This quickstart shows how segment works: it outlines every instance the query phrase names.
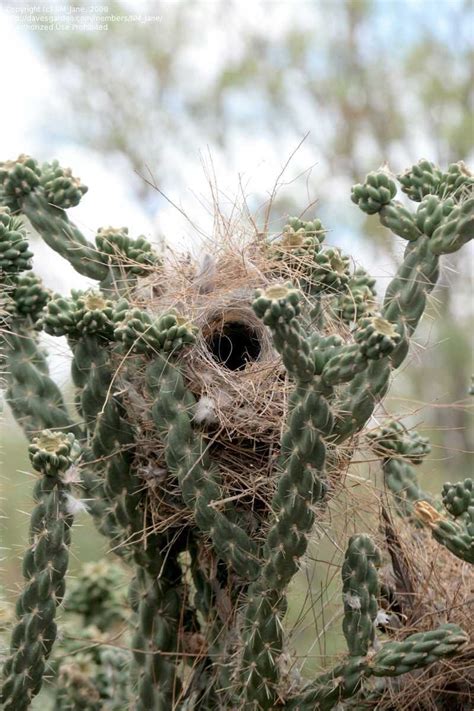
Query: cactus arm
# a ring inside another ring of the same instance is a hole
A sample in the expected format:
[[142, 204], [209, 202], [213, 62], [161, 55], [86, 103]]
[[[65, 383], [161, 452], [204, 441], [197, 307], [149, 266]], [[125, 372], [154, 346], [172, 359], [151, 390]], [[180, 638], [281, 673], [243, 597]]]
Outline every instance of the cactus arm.
[[6, 360], [7, 382], [6, 399], [15, 418], [29, 438], [44, 428], [59, 429], [72, 432], [78, 436], [82, 435], [80, 428], [73, 423], [67, 412], [60, 390], [48, 374], [47, 364], [43, 354], [38, 345], [36, 334], [32, 335], [30, 329], [22, 329], [17, 322], [15, 326], [15, 332], [3, 333], [3, 354]]
[[300, 295], [290, 284], [270, 286], [266, 291], [257, 290], [253, 306], [255, 312], [272, 331], [273, 344], [280, 354], [288, 374], [300, 383], [309, 382], [313, 379], [315, 368], [309, 343], [303, 335], [301, 326], [296, 318], [300, 312], [299, 301]]
[[427, 502], [420, 501], [415, 504], [414, 511], [416, 517], [422, 522], [430, 527], [433, 536], [440, 544], [444, 546], [459, 558], [469, 563], [474, 565], [474, 505], [470, 506], [467, 513], [467, 517], [463, 520], [459, 518], [453, 520], [438, 511]]
[[459, 652], [468, 643], [468, 636], [455, 624], [443, 624], [438, 629], [413, 634], [400, 642], [388, 642], [369, 660], [367, 674], [380, 677], [385, 676], [398, 676], [430, 665], [441, 659], [448, 658]]
[[275, 517], [270, 527], [263, 553], [266, 562], [257, 581], [250, 586], [244, 624], [243, 638], [244, 644], [241, 667], [241, 681], [248, 704], [259, 704], [262, 709], [271, 708], [275, 701], [278, 676], [278, 661], [282, 648], [282, 617], [286, 610], [285, 590], [298, 568], [298, 560], [306, 551], [309, 533], [314, 521], [313, 505], [322, 499], [325, 493], [325, 485], [323, 481], [326, 452], [324, 437], [332, 430], [332, 415], [324, 395], [332, 390], [316, 380], [314, 363], [309, 343], [303, 336], [297, 319], [299, 294], [290, 288], [276, 287], [258, 293], [253, 305], [256, 312], [270, 328], [275, 346], [280, 352], [296, 383], [292, 399], [286, 433], [283, 438], [280, 465], [282, 471], [272, 505]]
[[429, 195], [435, 195], [441, 198], [451, 197], [456, 200], [462, 199], [465, 193], [472, 189], [474, 182], [472, 174], [462, 161], [448, 165], [447, 171], [442, 171], [432, 163], [424, 159], [409, 168], [403, 173], [397, 176], [403, 192], [413, 201], [420, 202]]
[[12, 633], [11, 655], [4, 664], [3, 708], [7, 711], [23, 711], [28, 708], [31, 700], [41, 689], [46, 660], [50, 653], [56, 637], [55, 615], [57, 607], [64, 595], [71, 527], [73, 522], [73, 517], [69, 510], [68, 495], [71, 487], [64, 480], [63, 475], [73, 461], [74, 436], [45, 430], [30, 446], [30, 458], [33, 466], [40, 476], [34, 491], [34, 498], [37, 504], [31, 515], [30, 534], [30, 546], [23, 560], [23, 569], [26, 583], [17, 604], [18, 622]]
[[455, 484], [447, 482], [443, 485], [442, 494], [442, 498], [443, 504], [446, 509], [455, 519], [468, 520], [471, 518], [471, 510], [474, 505], [474, 483], [471, 478], [468, 478]]
[[0, 336], [2, 355], [5, 364], [6, 398], [14, 416], [29, 438], [43, 429], [59, 429], [72, 432], [76, 437], [81, 438], [81, 428], [71, 420], [58, 387], [49, 375], [47, 360], [43, 351], [38, 344], [38, 333], [35, 329], [35, 322], [37, 314], [46, 300], [46, 293], [36, 277], [26, 275], [15, 279], [7, 305], [11, 313], [4, 318], [5, 327]]
[[97, 495], [105, 510], [101, 521], [99, 517], [99, 531], [109, 537], [114, 551], [135, 561], [136, 572], [131, 594], [138, 597], [138, 603], [133, 605], [137, 618], [137, 624], [132, 643], [135, 661], [139, 668], [136, 708], [140, 711], [164, 711], [172, 706], [181, 686], [175, 661], [169, 653], [178, 647], [178, 627], [181, 605], [181, 595], [178, 587], [180, 568], [172, 553], [164, 550], [170, 546], [154, 535], [147, 535], [146, 547], [144, 551], [144, 514], [140, 505], [143, 497], [142, 484], [133, 473], [131, 467], [134, 455], [135, 435], [119, 402], [113, 395], [109, 395], [97, 417], [92, 440], [92, 455], [97, 462], [103, 462], [105, 481], [97, 486]]
[[329, 672], [319, 676], [307, 691], [290, 703], [290, 708], [296, 711], [307, 711], [311, 708], [332, 709], [342, 700], [356, 695], [367, 672], [367, 663], [366, 658], [374, 641], [375, 633], [374, 622], [377, 614], [379, 587], [377, 569], [381, 564], [380, 553], [370, 538], [365, 535], [354, 535], [349, 541], [342, 569], [344, 613], [343, 630], [350, 656]]
[[132, 643], [134, 658], [139, 670], [136, 706], [137, 711], [166, 711], [173, 707], [180, 690], [180, 682], [175, 662], [170, 652], [176, 651], [178, 643], [178, 625], [180, 616], [181, 598], [180, 592], [181, 580], [181, 567], [172, 551], [163, 559], [155, 552], [153, 562], [150, 555], [146, 561], [140, 560], [137, 566], [135, 579], [132, 583], [131, 592], [132, 609], [136, 610], [137, 624]]
[[330, 671], [320, 675], [299, 695], [289, 700], [285, 707], [292, 711], [329, 711], [337, 706], [345, 699], [356, 698], [367, 668], [366, 660], [359, 657], [350, 657], [346, 662], [338, 665]]
[[[299, 313], [297, 292], [287, 287], [273, 287], [264, 292], [257, 292], [254, 308], [256, 312], [271, 329], [274, 345], [282, 355], [284, 363], [297, 384], [291, 403], [287, 431], [282, 440], [282, 473], [273, 503], [276, 519], [269, 532], [264, 553], [267, 562], [258, 581], [250, 587], [245, 623], [242, 677], [248, 699], [259, 703], [263, 709], [274, 702], [274, 686], [278, 678], [277, 659], [281, 652], [282, 638], [280, 618], [285, 610], [284, 590], [297, 570], [297, 561], [306, 551], [308, 534], [314, 522], [314, 515], [310, 507], [323, 497], [325, 488], [322, 479], [326, 457], [324, 439], [332, 433], [332, 415], [326, 400], [332, 391], [331, 386], [346, 379], [358, 355], [363, 368], [367, 367], [368, 359], [380, 357], [394, 349], [398, 335], [382, 318], [367, 319], [358, 332], [356, 345], [343, 347], [321, 367], [320, 357], [324, 352], [321, 341], [313, 343], [315, 351], [311, 350], [311, 342], [304, 338], [296, 318]], [[316, 378], [316, 373], [322, 371], [321, 384]]]
[[[395, 184], [385, 173], [368, 174], [365, 184], [353, 186], [352, 200], [367, 214], [379, 213], [383, 224], [387, 222], [389, 210], [392, 221], [397, 214], [403, 228], [395, 229], [395, 233], [408, 239], [404, 260], [397, 273], [387, 288], [382, 313], [383, 318], [394, 324], [401, 335], [397, 348], [386, 358], [370, 365], [368, 369], [355, 377], [341, 397], [339, 408], [341, 415], [335, 425], [336, 441], [339, 443], [363, 427], [378, 401], [386, 393], [392, 368], [399, 368], [408, 353], [409, 337], [416, 328], [424, 312], [427, 296], [435, 286], [439, 275], [439, 255], [454, 251], [471, 239], [473, 235], [474, 198], [463, 199], [457, 206], [449, 195], [443, 200], [431, 194], [426, 195], [421, 201], [416, 214], [409, 213], [397, 203], [391, 202], [397, 190]], [[466, 186], [472, 188], [472, 177]], [[411, 225], [409, 231], [406, 225], [409, 221]]]
[[49, 375], [46, 358], [38, 343], [37, 318], [49, 299], [49, 294], [38, 277], [28, 272], [32, 255], [28, 248], [26, 233], [19, 219], [11, 215], [9, 208], [0, 208], [0, 347], [6, 384], [6, 398], [16, 419], [28, 436], [43, 429], [56, 428], [66, 429], [80, 437], [79, 428], [72, 422], [68, 414], [59, 389]]
[[50, 204], [44, 194], [38, 190], [28, 194], [21, 203], [22, 212], [49, 247], [66, 259], [79, 274], [95, 280], [101, 280], [107, 278], [108, 268], [101, 261], [100, 256], [92, 243], [88, 242], [77, 227], [71, 222], [63, 209]]
[[345, 382], [367, 369], [371, 361], [377, 361], [385, 357], [396, 349], [399, 338], [399, 334], [389, 322], [379, 316], [374, 316], [361, 318], [358, 323], [358, 329], [355, 334], [355, 343], [336, 349], [336, 354], [327, 361], [322, 372], [322, 379], [327, 385], [332, 386]]
[[[129, 450], [133, 443], [133, 436], [129, 426], [118, 414], [118, 405], [112, 396], [107, 400], [113, 376], [110, 360], [111, 356], [110, 342], [113, 337], [113, 311], [111, 302], [98, 291], [90, 290], [86, 292], [74, 292], [72, 298], [57, 296], [50, 300], [40, 322], [47, 333], [57, 336], [66, 335], [73, 354], [71, 371], [74, 384], [78, 390], [76, 403], [90, 437], [91, 447], [84, 452], [84, 465], [81, 469], [81, 477], [86, 496], [89, 500], [89, 508], [99, 532], [111, 539], [114, 551], [119, 555], [125, 554], [120, 544], [123, 538], [123, 530], [117, 519], [115, 509], [121, 505], [114, 497], [113, 492], [106, 484], [102, 470], [106, 468], [106, 479], [115, 476], [122, 486], [118, 495], [121, 502], [130, 483], [129, 471], [131, 454]], [[136, 494], [130, 502], [136, 505]]]
[[344, 611], [343, 630], [350, 657], [357, 657], [366, 656], [375, 638], [375, 630], [374, 623], [378, 609], [379, 583], [376, 569], [381, 565], [380, 553], [370, 538], [365, 535], [356, 535], [350, 539], [342, 569]]
[[97, 248], [102, 261], [108, 266], [108, 275], [99, 282], [100, 289], [105, 292], [126, 296], [136, 284], [138, 277], [147, 275], [152, 269], [155, 274], [163, 262], [142, 235], [136, 239], [131, 239], [128, 234], [128, 228], [115, 228], [109, 227], [99, 229], [95, 239]]
[[395, 421], [390, 421], [381, 428], [368, 434], [374, 450], [381, 458], [381, 463], [384, 476], [384, 482], [393, 495], [396, 509], [401, 516], [412, 517], [415, 503], [421, 499], [431, 501], [432, 497], [421, 489], [413, 464], [418, 466], [431, 451], [428, 439], [419, 435], [416, 431], [407, 432], [402, 425]]
[[330, 711], [345, 699], [354, 699], [357, 705], [357, 694], [364, 679], [371, 677], [388, 677], [399, 676], [426, 667], [443, 659], [449, 658], [459, 653], [467, 645], [468, 637], [456, 624], [445, 624], [434, 630], [412, 634], [403, 641], [385, 643], [378, 652], [366, 658], [350, 657], [346, 663], [342, 663], [329, 672], [321, 675], [300, 694], [289, 701], [285, 707], [294, 711], [313, 711], [317, 708], [321, 711]]
[[36, 161], [28, 156], [22, 155], [16, 160], [0, 163], [0, 202], [27, 217], [34, 228], [51, 248], [67, 259], [78, 273], [93, 279], [104, 279], [107, 275], [108, 267], [101, 263], [100, 256], [93, 245], [89, 243], [75, 225], [70, 222], [65, 212], [66, 208], [77, 205], [87, 189], [78, 179], [73, 177], [69, 170], [60, 168], [57, 163], [45, 164], [41, 170]]
[[373, 444], [375, 452], [382, 456], [382, 466], [386, 484], [393, 493], [396, 507], [400, 515], [414, 517], [415, 521], [427, 525], [431, 530], [434, 538], [459, 558], [474, 564], [474, 497], [471, 478], [453, 485], [448, 483], [443, 486], [443, 503], [448, 515], [442, 510], [442, 506], [420, 488], [413, 465], [419, 465], [430, 452], [429, 441], [415, 432], [408, 433], [398, 422], [392, 421], [379, 430], [370, 433], [369, 437]]

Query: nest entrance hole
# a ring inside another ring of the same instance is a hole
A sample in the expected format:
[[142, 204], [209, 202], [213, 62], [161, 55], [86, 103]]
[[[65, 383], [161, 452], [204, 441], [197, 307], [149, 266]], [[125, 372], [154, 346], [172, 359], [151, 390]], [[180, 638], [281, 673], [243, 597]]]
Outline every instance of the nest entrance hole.
[[208, 347], [215, 361], [230, 370], [235, 371], [242, 370], [248, 363], [256, 360], [260, 354], [261, 350], [261, 344], [257, 333], [254, 328], [244, 323], [236, 321], [228, 321], [224, 323], [220, 329], [215, 331], [208, 336], [207, 341]]

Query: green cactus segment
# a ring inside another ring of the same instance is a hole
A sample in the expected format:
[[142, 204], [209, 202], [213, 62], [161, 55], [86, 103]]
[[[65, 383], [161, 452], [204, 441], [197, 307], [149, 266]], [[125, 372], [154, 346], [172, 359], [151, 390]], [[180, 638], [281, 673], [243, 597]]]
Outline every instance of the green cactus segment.
[[32, 226], [40, 235], [46, 244], [68, 261], [79, 274], [97, 280], [105, 279], [108, 273], [108, 267], [101, 262], [99, 254], [92, 244], [84, 237], [80, 231], [68, 218], [64, 210], [51, 204], [43, 193], [38, 190], [27, 195], [23, 200], [21, 206], [22, 213], [28, 218]]
[[474, 232], [474, 198], [470, 197], [455, 207], [433, 232], [430, 241], [430, 249], [433, 254], [438, 255], [453, 253], [457, 251], [465, 244], [473, 238]]
[[313, 296], [325, 292], [336, 293], [345, 289], [349, 281], [349, 258], [342, 253], [339, 249], [329, 248], [318, 253], [314, 259], [314, 266], [311, 275], [311, 293]]
[[442, 178], [442, 171], [432, 163], [426, 160], [420, 160], [417, 164], [406, 170], [404, 173], [397, 176], [403, 192], [413, 201], [420, 202], [428, 195], [432, 195], [436, 194]]
[[163, 353], [171, 353], [178, 350], [183, 346], [194, 342], [194, 333], [192, 328], [186, 320], [173, 313], [167, 314], [157, 319], [153, 319], [148, 313], [139, 309], [128, 309], [126, 301], [121, 301], [117, 306], [115, 314], [115, 340], [121, 342], [127, 350], [132, 350], [136, 353], [144, 354]]
[[435, 630], [413, 634], [402, 641], [385, 643], [376, 653], [371, 648], [375, 633], [374, 623], [377, 612], [378, 579], [377, 570], [381, 562], [379, 552], [369, 537], [364, 535], [357, 535], [350, 538], [342, 570], [344, 610], [343, 629], [350, 655], [332, 670], [319, 676], [299, 694], [290, 699], [284, 707], [294, 711], [330, 711], [345, 699], [352, 699], [357, 705], [357, 696], [365, 680], [372, 676], [381, 677], [402, 675], [425, 667], [442, 659], [451, 657], [463, 650], [469, 638], [456, 624], [444, 624]]
[[[472, 185], [472, 177], [462, 175], [462, 202], [457, 206], [453, 200], [458, 197], [460, 182], [455, 189], [458, 171], [454, 168], [450, 178], [431, 169], [430, 164], [419, 164], [420, 170], [413, 170], [417, 177], [413, 194], [410, 188], [410, 177], [400, 178], [404, 190], [421, 203], [415, 216], [391, 200], [396, 194], [395, 184], [385, 173], [378, 173], [364, 184], [353, 187], [352, 198], [365, 213], [372, 214], [379, 211], [382, 223], [388, 225], [397, 233], [409, 240], [404, 261], [387, 290], [381, 315], [396, 326], [400, 336], [398, 346], [390, 355], [390, 361], [383, 359], [355, 377], [342, 398], [339, 407], [342, 415], [335, 427], [339, 442], [360, 429], [371, 414], [378, 400], [385, 394], [392, 367], [398, 368], [406, 357], [409, 345], [408, 339], [417, 326], [424, 312], [427, 296], [436, 284], [439, 274], [438, 255], [457, 250], [472, 237], [472, 219], [474, 199], [463, 197]], [[444, 185], [443, 189], [423, 189], [419, 197], [420, 183], [416, 182], [419, 178], [427, 184]], [[419, 232], [418, 238], [415, 229]]]
[[303, 333], [302, 328], [296, 318], [300, 312], [300, 293], [289, 284], [284, 285], [274, 285], [265, 290], [257, 290], [255, 299], [252, 305], [255, 313], [272, 331], [273, 344], [282, 357], [287, 372], [298, 382], [310, 381], [314, 376], [315, 370], [310, 345]]
[[429, 195], [420, 203], [415, 216], [415, 221], [420, 233], [430, 238], [436, 229], [448, 218], [454, 209], [455, 205], [454, 201], [450, 198], [443, 200], [434, 195]]
[[439, 274], [439, 258], [430, 251], [428, 238], [424, 236], [415, 242], [408, 244], [404, 260], [387, 289], [382, 310], [382, 317], [393, 325], [399, 334], [399, 339], [395, 348], [387, 357], [369, 365], [367, 369], [354, 377], [347, 389], [342, 395], [337, 407], [341, 414], [335, 427], [337, 441], [341, 442], [356, 431], [360, 430], [371, 415], [379, 399], [384, 395], [388, 388], [391, 369], [400, 367], [408, 352], [410, 335], [414, 332], [424, 312], [427, 296], [436, 284]]
[[443, 485], [442, 494], [442, 500], [445, 507], [452, 516], [456, 518], [460, 517], [465, 518], [469, 513], [469, 509], [474, 507], [474, 487], [472, 479], [467, 478], [463, 481], [452, 485], [449, 481]]
[[257, 581], [250, 586], [243, 633], [244, 648], [241, 665], [241, 681], [248, 702], [262, 709], [272, 708], [275, 702], [279, 675], [278, 660], [282, 650], [283, 636], [281, 619], [286, 611], [285, 590], [298, 568], [298, 561], [305, 553], [308, 543], [308, 535], [314, 523], [314, 513], [312, 506], [324, 498], [325, 486], [323, 481], [326, 452], [324, 437], [330, 434], [332, 427], [332, 415], [315, 377], [314, 358], [310, 358], [310, 343], [303, 338], [298, 322], [298, 293], [288, 287], [272, 287], [263, 294], [258, 291], [253, 306], [255, 311], [271, 329], [274, 345], [282, 355], [285, 366], [297, 383], [291, 402], [287, 430], [282, 439], [280, 463], [282, 472], [272, 504], [275, 519], [269, 530], [263, 553], [266, 562]]
[[433, 537], [442, 545], [446, 547], [449, 551], [459, 558], [471, 564], [474, 564], [474, 507], [469, 507], [464, 518], [449, 519], [437, 510], [426, 501], [420, 501], [415, 504], [414, 511], [416, 517], [431, 529]]
[[44, 429], [50, 428], [67, 430], [80, 437], [80, 428], [73, 424], [67, 412], [61, 392], [56, 384], [50, 377], [45, 353], [38, 344], [38, 335], [35, 331], [39, 314], [49, 299], [49, 292], [43, 288], [41, 280], [33, 274], [13, 274], [10, 278], [3, 301], [4, 314], [2, 318], [3, 326], [0, 341], [0, 348], [6, 375], [6, 398], [14, 416], [28, 437]]
[[[124, 526], [128, 526], [128, 518], [123, 526], [117, 522], [116, 508], [124, 509], [123, 501], [115, 501], [107, 487], [101, 471], [105, 460], [106, 478], [116, 476], [121, 483], [120, 498], [123, 499], [132, 485], [134, 490], [130, 502], [131, 507], [137, 505], [137, 494], [138, 484], [129, 480], [129, 473], [134, 437], [129, 425], [122, 419], [116, 399], [109, 392], [112, 383], [113, 373], [109, 343], [113, 339], [114, 321], [114, 310], [110, 301], [100, 291], [90, 290], [83, 292], [74, 290], [70, 299], [59, 296], [54, 297], [48, 304], [40, 323], [48, 334], [67, 336], [73, 355], [71, 369], [72, 379], [77, 390], [76, 405], [87, 431], [92, 438], [90, 456], [94, 463], [80, 471], [86, 496], [90, 501], [89, 507], [99, 531], [113, 541], [114, 548], [119, 555], [125, 554], [121, 546]], [[123, 449], [115, 452], [119, 443]]]
[[375, 279], [371, 278], [367, 272], [362, 268], [358, 268], [350, 277], [347, 286], [347, 291], [338, 296], [333, 306], [337, 317], [348, 323], [354, 322], [365, 315], [368, 316], [377, 310], [375, 302], [376, 291], [375, 290]]
[[444, 199], [448, 197], [462, 198], [465, 191], [473, 188], [474, 182], [473, 176], [462, 162], [450, 164], [446, 172], [442, 171], [432, 163], [422, 159], [415, 165], [408, 169], [404, 173], [397, 176], [403, 191], [413, 201], [420, 202], [429, 195], [434, 195]]
[[431, 500], [431, 496], [422, 490], [419, 485], [416, 473], [412, 465], [419, 465], [431, 450], [428, 439], [419, 435], [416, 431], [409, 432], [399, 423], [395, 421], [390, 421], [383, 427], [369, 434], [368, 436], [376, 453], [382, 458], [382, 466], [385, 484], [392, 493], [397, 511], [402, 516], [412, 516], [416, 502], [420, 500]]
[[113, 304], [99, 291], [93, 289], [84, 292], [73, 290], [72, 296], [68, 298], [56, 295], [49, 302], [41, 321], [42, 328], [51, 335], [58, 336], [67, 336], [71, 342], [77, 341], [81, 336], [90, 335], [95, 335], [109, 340], [113, 338], [114, 324], [113, 320], [114, 314]]
[[165, 444], [165, 459], [170, 472], [177, 477], [185, 504], [193, 511], [197, 526], [204, 533], [210, 536], [218, 556], [230, 566], [237, 574], [247, 580], [254, 579], [259, 569], [256, 544], [250, 539], [243, 529], [231, 521], [216, 505], [222, 497], [216, 473], [213, 468], [209, 455], [201, 436], [193, 430], [193, 412], [195, 404], [195, 398], [185, 385], [183, 377], [178, 368], [169, 361], [159, 357], [149, 367], [146, 375], [148, 388], [153, 397], [152, 416], [160, 436]]
[[41, 325], [46, 332], [55, 336], [67, 336], [73, 352], [71, 371], [74, 384], [78, 390], [77, 407], [88, 429], [94, 430], [96, 416], [103, 406], [111, 380], [110, 352], [107, 345], [113, 339], [114, 325], [113, 319], [114, 313], [112, 304], [100, 291], [90, 290], [85, 292], [73, 291], [71, 298], [56, 296], [49, 301], [41, 320]]
[[395, 348], [399, 339], [399, 334], [390, 323], [379, 316], [361, 318], [358, 323], [358, 329], [355, 334], [355, 342], [335, 350], [335, 354], [327, 360], [322, 372], [322, 376], [325, 383], [332, 386], [351, 380], [354, 376], [367, 368], [370, 361], [380, 360], [390, 354]]
[[30, 534], [30, 547], [24, 556], [23, 569], [26, 583], [17, 603], [18, 622], [12, 633], [11, 653], [4, 666], [3, 702], [5, 711], [24, 711], [29, 707], [31, 700], [41, 689], [46, 660], [50, 654], [56, 637], [55, 610], [64, 596], [71, 528], [73, 521], [69, 499], [70, 485], [65, 482], [64, 475], [77, 454], [73, 436], [46, 430], [29, 446], [30, 458], [33, 466], [40, 476], [34, 490], [36, 506], [31, 515]]
[[417, 431], [408, 431], [403, 425], [396, 421], [390, 421], [382, 427], [372, 432], [368, 435], [374, 447], [379, 455], [385, 458], [389, 458], [398, 457], [406, 459], [414, 464], [420, 464], [432, 450], [428, 438], [421, 436]]
[[377, 676], [397, 676], [423, 668], [442, 659], [448, 658], [460, 652], [465, 647], [469, 640], [467, 635], [456, 624], [444, 624], [437, 629], [426, 632], [422, 632], [411, 635], [401, 642], [388, 642], [370, 659], [368, 673]]
[[366, 656], [375, 639], [375, 628], [374, 624], [378, 609], [379, 586], [377, 573], [377, 569], [381, 563], [380, 553], [370, 538], [365, 535], [356, 535], [350, 539], [342, 569], [344, 612], [343, 630], [350, 656]]
[[139, 566], [131, 587], [132, 609], [136, 610], [137, 620], [136, 631], [132, 641], [135, 661], [140, 669], [138, 684], [136, 707], [137, 711], [169, 711], [180, 692], [180, 681], [172, 652], [177, 651], [178, 641], [178, 626], [181, 610], [181, 598], [179, 593], [181, 582], [181, 568], [171, 553], [163, 560], [154, 561], [153, 572], [145, 570]]
[[97, 249], [103, 262], [108, 265], [138, 276], [143, 276], [149, 273], [151, 267], [161, 264], [161, 260], [144, 236], [133, 239], [128, 236], [128, 227], [116, 228], [109, 227], [107, 228], [100, 228], [95, 238]]
[[13, 217], [8, 207], [0, 207], [0, 279], [2, 279], [7, 275], [15, 274], [26, 270], [31, 269], [31, 260], [34, 254], [30, 251], [26, 235], [26, 231], [23, 225], [21, 218]]
[[116, 563], [104, 559], [97, 562], [85, 563], [69, 585], [68, 591], [64, 603], [65, 612], [80, 616], [82, 625], [86, 627], [93, 626], [100, 631], [104, 631], [115, 625], [124, 621], [124, 598], [123, 591], [127, 579], [124, 569]]
[[395, 234], [410, 242], [416, 240], [421, 236], [421, 232], [414, 214], [399, 202], [394, 200], [383, 206], [379, 212], [379, 217], [381, 224], [389, 229]]
[[50, 298], [50, 294], [49, 290], [45, 289], [41, 279], [34, 274], [27, 273], [16, 276], [11, 280], [11, 289], [10, 298], [6, 306], [7, 310], [13, 318], [28, 319], [32, 325], [35, 325], [42, 311], [47, 304]]
[[368, 287], [364, 286], [356, 289], [351, 289], [350, 285], [347, 293], [340, 296], [336, 305], [336, 315], [346, 323], [350, 323], [359, 319], [364, 316], [369, 315], [376, 310], [375, 302], [372, 293]]
[[374, 214], [380, 211], [382, 207], [389, 204], [396, 194], [397, 190], [395, 182], [391, 179], [387, 173], [381, 171], [369, 173], [366, 177], [366, 181], [362, 184], [353, 185], [351, 196], [352, 201], [364, 212], [368, 214]]
[[358, 329], [355, 335], [355, 340], [359, 344], [361, 355], [368, 360], [377, 360], [384, 358], [392, 353], [400, 338], [399, 334], [392, 324], [382, 317], [378, 315], [361, 319], [358, 324]]
[[46, 200], [52, 205], [63, 209], [67, 209], [78, 205], [83, 195], [87, 192], [88, 188], [81, 183], [80, 179], [73, 176], [72, 171], [68, 168], [62, 168], [56, 159], [50, 163], [42, 164], [40, 183], [43, 188]]
[[367, 662], [364, 658], [356, 657], [349, 657], [345, 663], [341, 663], [332, 670], [317, 677], [311, 685], [300, 694], [289, 701], [284, 707], [292, 711], [329, 711], [334, 708], [345, 699], [356, 698], [367, 670]]
[[79, 436], [80, 430], [72, 422], [67, 412], [62, 395], [57, 385], [49, 376], [47, 362], [44, 354], [38, 345], [36, 336], [32, 336], [30, 329], [22, 329], [16, 328], [17, 333], [7, 333], [3, 334], [4, 355], [6, 360], [7, 380], [6, 398], [15, 418], [29, 437], [44, 428], [62, 429], [73, 432]]
[[398, 327], [399, 331], [402, 335], [397, 348], [391, 355], [391, 366], [397, 369], [404, 360], [408, 352], [409, 344], [409, 338], [415, 330], [425, 310], [427, 295], [432, 291], [439, 277], [439, 258], [430, 252], [427, 237], [418, 241], [414, 247], [406, 252], [405, 260], [387, 289], [385, 296], [382, 312], [383, 317]]
[[39, 185], [41, 172], [37, 163], [34, 159], [29, 156], [22, 154], [15, 160], [0, 162], [0, 202], [16, 212], [20, 209], [23, 198], [34, 190]]
[[84, 186], [66, 170], [60, 168], [56, 162], [45, 166], [43, 175], [35, 161], [27, 156], [20, 156], [17, 160], [0, 163], [0, 202], [15, 211], [21, 211], [29, 220], [33, 227], [49, 246], [69, 261], [78, 273], [96, 280], [105, 279], [109, 270], [100, 260], [99, 255], [93, 245], [89, 243], [75, 225], [70, 222], [63, 208], [77, 204], [85, 190]]

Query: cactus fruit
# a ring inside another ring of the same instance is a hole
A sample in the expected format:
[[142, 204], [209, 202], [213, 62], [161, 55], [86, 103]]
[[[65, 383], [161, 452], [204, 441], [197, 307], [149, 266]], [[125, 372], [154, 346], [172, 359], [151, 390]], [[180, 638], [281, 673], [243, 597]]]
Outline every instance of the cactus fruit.
[[[213, 275], [203, 289], [202, 273], [186, 257], [174, 268], [158, 255], [142, 236], [132, 240], [126, 228], [100, 228], [93, 243], [86, 239], [65, 213], [87, 193], [80, 180], [56, 162], [42, 165], [27, 156], [0, 164], [0, 283], [2, 287], [2, 354], [7, 372], [6, 400], [31, 441], [31, 463], [41, 476], [35, 488], [36, 507], [31, 516], [31, 544], [24, 560], [25, 586], [18, 603], [10, 654], [4, 665], [5, 710], [27, 709], [42, 684], [48, 657], [56, 684], [56, 709], [214, 711], [230, 708], [260, 711], [281, 707], [294, 710], [333, 709], [342, 701], [357, 705], [367, 693], [378, 695], [373, 679], [405, 674], [462, 651], [467, 637], [453, 622], [407, 636], [401, 629], [396, 638], [379, 648], [376, 634], [380, 593], [378, 571], [386, 555], [364, 533], [351, 537], [342, 568], [344, 623], [348, 655], [305, 686], [300, 679], [289, 682], [282, 669], [286, 642], [283, 620], [287, 609], [287, 591], [304, 558], [315, 525], [341, 477], [339, 462], [352, 456], [364, 427], [408, 353], [409, 343], [438, 279], [440, 256], [458, 250], [471, 238], [473, 213], [472, 176], [461, 163], [444, 172], [424, 160], [398, 178], [403, 191], [419, 205], [414, 213], [395, 199], [398, 186], [386, 170], [372, 173], [352, 191], [352, 201], [407, 242], [403, 261], [388, 287], [382, 304], [376, 303], [375, 281], [362, 269], [351, 270], [349, 257], [324, 243], [325, 231], [319, 220], [290, 219], [277, 240], [262, 234], [243, 255], [223, 255], [224, 277]], [[426, 496], [418, 485], [414, 468], [429, 453], [429, 442], [392, 421], [368, 436], [400, 515], [429, 526], [435, 538], [463, 561], [472, 562], [472, 481], [444, 486], [442, 504]], [[62, 601], [73, 512], [77, 507], [70, 488], [74, 485], [81, 493], [97, 527], [131, 572], [127, 613], [119, 616], [111, 590], [115, 579], [109, 569], [91, 566], [66, 597], [66, 613], [82, 620], [85, 649], [70, 646], [59, 660], [50, 654], [56, 634], [56, 605]], [[25, 216], [48, 245], [97, 285], [67, 296], [51, 294], [29, 270], [31, 258], [23, 222]], [[76, 413], [70, 413], [50, 374], [39, 339], [40, 332], [65, 337], [71, 351]], [[132, 627], [125, 650], [109, 648], [106, 636], [118, 617]], [[80, 465], [65, 473], [76, 456], [76, 440], [81, 449]], [[220, 352], [226, 348], [235, 356], [235, 369]]]

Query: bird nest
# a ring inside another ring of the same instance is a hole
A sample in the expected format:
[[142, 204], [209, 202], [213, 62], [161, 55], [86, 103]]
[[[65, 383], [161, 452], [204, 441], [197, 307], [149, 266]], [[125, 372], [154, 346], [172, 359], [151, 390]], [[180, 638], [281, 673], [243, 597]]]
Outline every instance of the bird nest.
[[[288, 378], [280, 356], [273, 347], [270, 332], [254, 312], [251, 306], [256, 289], [291, 280], [297, 287], [303, 274], [307, 280], [305, 256], [283, 262], [265, 240], [243, 238], [239, 242], [227, 240], [213, 244], [213, 254], [194, 261], [190, 256], [171, 253], [161, 267], [142, 280], [133, 297], [131, 304], [157, 317], [174, 310], [195, 328], [195, 343], [179, 352], [179, 364], [187, 386], [197, 400], [193, 415], [195, 426], [201, 433], [219, 473], [223, 499], [215, 506], [224, 506], [230, 501], [250, 534], [255, 536], [255, 527], [260, 530], [263, 539], [276, 483], [277, 462], [292, 384]], [[139, 435], [135, 467], [146, 488], [153, 532], [165, 531], [171, 525], [183, 526], [191, 522], [193, 512], [183, 509], [176, 479], [168, 474], [164, 460], [164, 447], [157, 436], [150, 414], [151, 401], [145, 387], [144, 364], [138, 356], [130, 354], [116, 362], [117, 374], [115, 383], [131, 420], [138, 425]], [[353, 450], [352, 446], [336, 450], [329, 447], [327, 472], [329, 489], [335, 490], [341, 481]], [[348, 326], [333, 323], [333, 330], [343, 335]]]

